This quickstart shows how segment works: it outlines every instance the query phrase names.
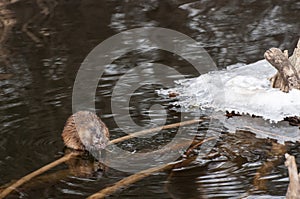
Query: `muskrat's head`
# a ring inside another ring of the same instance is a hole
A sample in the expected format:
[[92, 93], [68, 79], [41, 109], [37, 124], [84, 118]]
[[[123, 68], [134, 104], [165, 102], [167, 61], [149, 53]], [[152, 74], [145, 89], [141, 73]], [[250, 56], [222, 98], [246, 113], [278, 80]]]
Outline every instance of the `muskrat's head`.
[[63, 131], [62, 136], [65, 145], [70, 148], [77, 150], [89, 150], [87, 151], [95, 150], [99, 150], [104, 149], [107, 145], [109, 141], [109, 133], [108, 129], [104, 123], [94, 113], [87, 111], [79, 111], [68, 118]]

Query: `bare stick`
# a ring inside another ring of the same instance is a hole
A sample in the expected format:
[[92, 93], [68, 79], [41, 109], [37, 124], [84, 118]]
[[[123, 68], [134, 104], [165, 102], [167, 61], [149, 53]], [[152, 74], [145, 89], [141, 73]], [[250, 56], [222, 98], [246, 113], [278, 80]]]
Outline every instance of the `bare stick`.
[[[77, 154], [72, 153], [67, 155], [66, 155], [59, 159], [46, 165], [43, 167], [23, 177], [8, 187], [3, 190], [0, 194], [0, 199], [4, 198], [6, 196], [18, 187], [22, 185], [33, 178], [43, 173], [56, 166], [69, 160]], [[200, 120], [192, 120], [176, 123], [163, 126], [145, 130], [134, 133], [131, 134], [123, 137], [112, 140], [109, 144], [113, 144], [121, 142], [137, 136], [143, 135], [154, 132], [159, 131], [163, 129], [167, 129], [174, 128], [180, 126], [188, 125], [203, 121], [204, 120], [198, 119]]]
[[300, 186], [299, 179], [295, 157], [290, 155], [286, 153], [285, 155], [286, 161], [285, 160], [285, 165], [288, 169], [289, 174], [289, 178], [290, 182], [288, 188], [286, 196], [287, 199], [294, 199], [299, 198], [300, 190]]
[[71, 153], [70, 153], [53, 162], [23, 177], [5, 189], [0, 193], [0, 199], [4, 198], [5, 197], [10, 193], [20, 186], [26, 182], [39, 175], [60, 164], [67, 161], [76, 155], [77, 154]]
[[193, 150], [197, 148], [204, 143], [209, 141], [217, 139], [217, 137], [212, 137], [205, 139], [197, 143], [191, 147], [186, 151], [185, 155], [188, 156], [192, 153]]
[[115, 144], [129, 139], [143, 135], [144, 135], [155, 132], [162, 130], [173, 128], [180, 126], [182, 126], [194, 124], [203, 121], [203, 119], [198, 119], [196, 120], [190, 120], [182, 122], [175, 123], [158, 127], [150, 129], [144, 130], [130, 134], [126, 136], [121, 137], [113, 140], [108, 143], [110, 144]]
[[170, 169], [174, 166], [174, 163], [170, 163], [172, 164], [166, 164], [148, 169], [137, 173], [123, 179], [114, 184], [113, 186], [105, 188], [89, 197], [87, 198], [90, 199], [103, 198], [106, 196], [111, 194], [115, 192], [121, 188], [127, 187], [127, 186], [136, 182], [152, 174], [153, 173], [162, 171]]
[[[284, 140], [294, 141], [295, 142], [299, 141], [300, 140], [296, 140], [299, 138], [294, 138], [283, 135], [279, 135], [268, 131], [257, 129], [253, 127], [247, 126], [243, 126], [247, 129], [250, 130], [256, 134], [267, 136], [271, 136], [269, 137], [274, 138], [278, 140], [278, 138], [280, 138]], [[284, 131], [283, 134], [285, 134]]]
[[[147, 169], [127, 177], [117, 182], [113, 185], [109, 187], [107, 187], [92, 195], [87, 198], [88, 199], [100, 199], [105, 197], [121, 189], [122, 188], [128, 187], [129, 185], [134, 183], [142, 179], [151, 175], [152, 173], [170, 170], [175, 166], [180, 165], [182, 166], [188, 164], [196, 158], [196, 156], [193, 156], [193, 157], [175, 162], [170, 163]], [[213, 139], [215, 139], [215, 137], [210, 137], [197, 143], [195, 146], [198, 146], [204, 143]], [[193, 149], [196, 147], [192, 147]]]

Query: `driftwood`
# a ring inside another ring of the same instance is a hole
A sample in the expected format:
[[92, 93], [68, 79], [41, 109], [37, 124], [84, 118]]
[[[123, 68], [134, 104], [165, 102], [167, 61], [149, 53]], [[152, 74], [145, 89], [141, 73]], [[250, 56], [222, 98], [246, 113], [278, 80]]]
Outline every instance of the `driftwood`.
[[288, 169], [289, 174], [289, 178], [290, 182], [288, 188], [286, 196], [287, 199], [299, 199], [300, 197], [300, 173], [298, 176], [297, 166], [295, 161], [295, 157], [288, 154], [285, 154], [286, 159], [285, 164]]
[[297, 46], [294, 50], [292, 57], [288, 57], [288, 52], [286, 49], [283, 53], [280, 49], [276, 48], [272, 48], [266, 51], [264, 55], [265, 59], [273, 66], [278, 70], [277, 74], [270, 79], [271, 81], [271, 86], [274, 88], [278, 88], [282, 91], [284, 92], [288, 92], [292, 89], [300, 89], [300, 38], [297, 45]]

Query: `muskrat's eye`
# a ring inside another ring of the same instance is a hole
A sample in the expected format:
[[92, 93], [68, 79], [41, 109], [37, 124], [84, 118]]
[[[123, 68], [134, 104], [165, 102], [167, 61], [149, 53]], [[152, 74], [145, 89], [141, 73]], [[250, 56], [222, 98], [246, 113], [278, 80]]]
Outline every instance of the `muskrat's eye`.
[[100, 139], [100, 136], [97, 134], [94, 135], [94, 140], [97, 141]]
[[89, 132], [93, 135], [94, 134], [96, 134], [97, 130], [96, 128], [91, 126], [91, 127], [88, 128]]

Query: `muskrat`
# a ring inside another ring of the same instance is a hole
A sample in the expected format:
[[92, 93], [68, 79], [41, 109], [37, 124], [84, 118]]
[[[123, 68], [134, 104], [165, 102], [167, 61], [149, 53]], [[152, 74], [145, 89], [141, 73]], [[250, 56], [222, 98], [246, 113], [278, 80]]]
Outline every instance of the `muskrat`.
[[97, 151], [101, 150], [105, 148], [109, 142], [109, 131], [105, 124], [101, 120], [98, 116], [91, 112], [87, 111], [79, 111], [68, 118], [63, 130], [62, 134], [62, 138], [66, 147], [77, 150]]

